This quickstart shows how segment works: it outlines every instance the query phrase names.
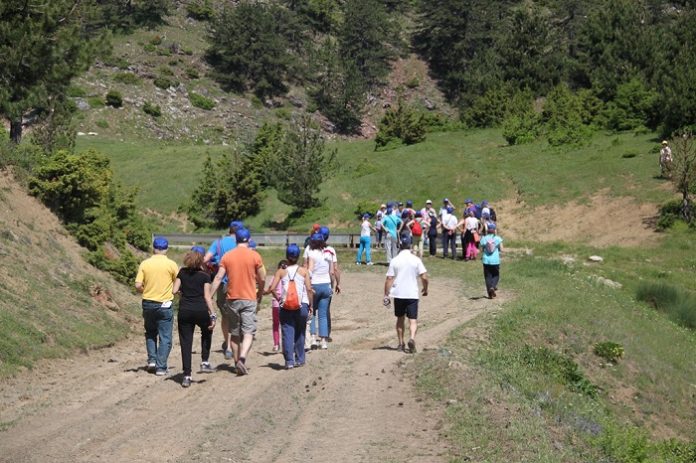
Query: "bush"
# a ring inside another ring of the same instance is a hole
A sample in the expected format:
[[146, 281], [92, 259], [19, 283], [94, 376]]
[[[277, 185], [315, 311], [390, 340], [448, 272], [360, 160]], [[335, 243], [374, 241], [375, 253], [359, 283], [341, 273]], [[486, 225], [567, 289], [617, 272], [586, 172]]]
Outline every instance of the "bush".
[[353, 213], [357, 218], [361, 218], [366, 213], [372, 216], [379, 210], [380, 203], [375, 201], [367, 200], [362, 200], [357, 203]]
[[503, 136], [510, 145], [515, 145], [531, 143], [535, 141], [539, 136], [542, 130], [541, 119], [539, 115], [531, 109], [519, 114], [507, 116], [503, 124]]
[[426, 128], [426, 132], [430, 133], [437, 132], [444, 132], [462, 129], [462, 124], [456, 120], [454, 120], [444, 114], [436, 112], [424, 112], [420, 114], [423, 118]]
[[86, 91], [82, 88], [81, 87], [74, 85], [70, 85], [66, 91], [67, 96], [70, 97], [76, 98], [78, 97], [82, 97], [86, 96]]
[[106, 95], [106, 104], [115, 108], [120, 108], [123, 103], [123, 99], [121, 93], [114, 90], [110, 90]]
[[143, 110], [145, 113], [154, 117], [160, 117], [162, 113], [161, 112], [161, 108], [159, 105], [155, 105], [148, 102], [144, 102]]
[[418, 88], [420, 85], [420, 81], [417, 77], [413, 77], [413, 78], [406, 82], [405, 84], [407, 88], [412, 89]]
[[92, 96], [87, 99], [87, 101], [91, 108], [97, 108], [104, 107], [105, 103], [103, 99], [99, 96]]
[[149, 41], [149, 43], [155, 46], [160, 46], [158, 45], [162, 44], [163, 39], [162, 38], [160, 35], [154, 35]]
[[212, 110], [215, 106], [215, 102], [211, 99], [199, 94], [190, 91], [189, 95], [189, 99], [192, 105], [195, 107], [206, 110]]
[[112, 55], [103, 59], [103, 64], [107, 66], [116, 67], [122, 70], [126, 70], [131, 64], [123, 57], [117, 57]]
[[659, 217], [657, 223], [657, 228], [660, 230], [665, 230], [671, 228], [676, 221], [681, 219], [682, 203], [680, 200], [672, 200], [661, 206], [659, 213]]
[[105, 120], [97, 120], [95, 124], [97, 127], [105, 129], [109, 127], [109, 123]]
[[607, 129], [619, 131], [632, 130], [640, 127], [649, 126], [654, 127], [657, 114], [659, 110], [657, 106], [658, 100], [658, 94], [653, 90], [646, 87], [642, 80], [635, 78], [621, 85], [617, 89], [617, 93], [613, 101], [608, 102], [601, 115]]
[[186, 75], [191, 79], [198, 79], [200, 76], [199, 71], [194, 67], [187, 67], [186, 70]]
[[187, 15], [192, 18], [198, 20], [208, 21], [213, 19], [215, 12], [213, 8], [210, 0], [194, 0], [187, 5]]
[[426, 130], [425, 118], [412, 108], [408, 107], [399, 103], [397, 110], [388, 109], [380, 122], [379, 131], [375, 140], [376, 146], [376, 150], [387, 148], [402, 142], [408, 145], [419, 143], [425, 140]]
[[617, 363], [620, 358], [623, 358], [624, 352], [624, 348], [620, 344], [613, 342], [601, 342], [594, 345], [593, 353], [598, 356], [604, 359], [608, 362]]
[[689, 292], [663, 283], [646, 283], [644, 282], [639, 284], [636, 294], [637, 299], [646, 302], [652, 306], [657, 310], [666, 314], [674, 322], [691, 329], [696, 329], [696, 297]]
[[546, 123], [546, 130], [548, 142], [553, 146], [557, 146], [569, 144], [579, 144], [591, 136], [592, 132], [592, 127], [584, 123], [582, 116], [584, 110], [581, 99], [570, 90], [566, 84], [558, 85], [548, 96], [543, 113], [543, 118]]
[[113, 81], [129, 85], [138, 85], [141, 81], [140, 77], [131, 72], [121, 72], [114, 74]]
[[171, 87], [175, 87], [179, 84], [174, 80], [168, 77], [162, 76], [158, 76], [160, 77], [155, 78], [153, 82], [156, 87], [163, 89], [167, 89]]
[[153, 53], [157, 51], [157, 47], [154, 45], [150, 43], [148, 43], [143, 46], [144, 51], [149, 53]]
[[567, 356], [556, 352], [546, 347], [536, 347], [525, 345], [517, 354], [517, 360], [526, 367], [552, 377], [572, 390], [581, 393], [590, 397], [595, 397], [600, 389], [588, 380], [580, 370], [578, 364]]

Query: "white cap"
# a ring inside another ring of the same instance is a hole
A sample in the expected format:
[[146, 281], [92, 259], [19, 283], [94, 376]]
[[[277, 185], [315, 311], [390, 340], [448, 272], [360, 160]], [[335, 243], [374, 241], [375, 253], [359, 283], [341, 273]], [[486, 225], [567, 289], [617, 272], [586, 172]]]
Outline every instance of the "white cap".
[[426, 202], [426, 204], [432, 204], [432, 200], [428, 199]]

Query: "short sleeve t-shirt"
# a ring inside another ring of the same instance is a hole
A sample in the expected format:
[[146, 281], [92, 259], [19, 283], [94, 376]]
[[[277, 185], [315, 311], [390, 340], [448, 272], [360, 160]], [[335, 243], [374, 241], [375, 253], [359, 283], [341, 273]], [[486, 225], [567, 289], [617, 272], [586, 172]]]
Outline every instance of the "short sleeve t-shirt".
[[214, 263], [219, 263], [223, 255], [227, 252], [236, 248], [237, 245], [235, 237], [230, 235], [231, 236], [225, 236], [216, 240], [212, 243], [208, 249], [208, 253], [213, 255], [212, 259]]
[[398, 229], [402, 222], [402, 220], [394, 215], [389, 215], [391, 216], [386, 216], [383, 220], [383, 225], [391, 236], [394, 238], [397, 238]]
[[479, 224], [479, 220], [474, 217], [467, 217], [465, 220], [465, 228], [468, 230], [473, 232], [477, 229]]
[[419, 294], [418, 277], [427, 271], [421, 259], [411, 253], [410, 250], [403, 250], [390, 262], [386, 277], [394, 277], [390, 295], [395, 298], [402, 299], [419, 299]]
[[263, 268], [263, 263], [260, 255], [256, 252], [245, 246], [240, 246], [226, 253], [220, 262], [220, 266], [224, 267], [228, 278], [227, 299], [232, 300], [256, 300], [257, 296], [257, 286], [256, 279], [257, 271]]
[[184, 310], [207, 311], [207, 305], [205, 301], [205, 284], [211, 283], [211, 277], [208, 273], [201, 270], [183, 268], [179, 270], [177, 277], [181, 282], [180, 290], [181, 296], [179, 303], [179, 309]]
[[313, 250], [308, 250], [305, 257], [313, 262], [313, 268], [311, 278], [311, 284], [331, 284], [330, 268], [330, 264], [332, 261], [332, 255], [324, 249], [315, 249]]
[[365, 220], [364, 220], [361, 225], [361, 237], [370, 237], [371, 233], [371, 225], [369, 221]]
[[[488, 234], [480, 239], [480, 245], [483, 250], [482, 263], [486, 265], [500, 265], [500, 252], [499, 248], [501, 243], [504, 242], [502, 238], [496, 235], [492, 234]], [[487, 244], [490, 240], [494, 240], [496, 244], [495, 252], [489, 254], [486, 250]]]
[[143, 299], [152, 301], [161, 302], [169, 301], [173, 300], [173, 284], [176, 278], [178, 271], [178, 267], [176, 263], [163, 254], [156, 254], [142, 262], [139, 266], [135, 282], [143, 284]]

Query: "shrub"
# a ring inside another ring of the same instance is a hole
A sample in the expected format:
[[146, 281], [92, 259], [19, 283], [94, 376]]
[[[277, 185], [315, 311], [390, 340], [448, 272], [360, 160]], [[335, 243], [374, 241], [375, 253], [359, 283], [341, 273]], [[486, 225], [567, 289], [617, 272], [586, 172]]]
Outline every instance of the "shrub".
[[192, 105], [195, 107], [206, 110], [212, 110], [215, 106], [215, 102], [211, 99], [199, 94], [190, 91], [189, 95], [189, 99]]
[[425, 140], [426, 130], [426, 125], [424, 117], [412, 108], [399, 104], [396, 110], [390, 109], [387, 111], [380, 122], [379, 131], [375, 140], [376, 145], [376, 149], [384, 149], [392, 146], [400, 141], [408, 145], [419, 143]]
[[590, 397], [595, 397], [600, 389], [588, 380], [580, 370], [578, 364], [567, 356], [556, 352], [546, 347], [536, 347], [525, 345], [517, 354], [517, 360], [526, 367], [552, 377], [572, 390], [581, 393]]
[[150, 43], [148, 43], [143, 46], [144, 51], [149, 53], [153, 53], [157, 51], [157, 47], [154, 45]]
[[174, 72], [170, 67], [164, 66], [160, 66], [158, 69], [160, 77], [161, 76], [173, 77], [174, 76]]
[[613, 342], [606, 341], [608, 342], [601, 342], [594, 345], [593, 353], [598, 356], [604, 359], [608, 362], [617, 363], [620, 358], [623, 358], [624, 352], [624, 348], [620, 344]]
[[209, 21], [209, 20], [213, 19], [215, 12], [213, 8], [210, 0], [194, 0], [187, 5], [187, 14], [188, 16], [197, 20]]
[[121, 72], [114, 74], [113, 79], [114, 81], [129, 85], [138, 85], [141, 81], [140, 77], [131, 72]]
[[92, 96], [87, 99], [88, 103], [89, 104], [91, 108], [99, 108], [105, 106], [105, 103], [103, 99], [99, 96]]
[[123, 103], [123, 99], [121, 93], [115, 90], [110, 90], [106, 95], [106, 104], [115, 108], [121, 107]]
[[631, 80], [619, 86], [614, 100], [608, 103], [602, 113], [602, 117], [606, 128], [619, 131], [630, 130], [645, 126], [654, 126], [658, 111], [657, 105], [658, 99], [658, 95], [653, 89], [648, 89], [642, 81], [636, 77]]
[[379, 209], [380, 204], [378, 202], [370, 200], [362, 200], [357, 203], [353, 213], [356, 217], [360, 218], [367, 213], [373, 216]]
[[105, 129], [109, 127], [109, 123], [105, 120], [97, 120], [95, 124], [97, 127]]
[[438, 132], [444, 132], [462, 129], [462, 124], [456, 120], [454, 120], [444, 114], [436, 112], [423, 112], [421, 115], [424, 121], [427, 133]]
[[145, 113], [154, 117], [160, 117], [162, 113], [161, 112], [161, 108], [159, 105], [155, 105], [148, 102], [144, 102], [143, 110]]
[[418, 88], [420, 85], [420, 80], [416, 77], [411, 78], [413, 79], [408, 80], [405, 84], [407, 88], [412, 89]]
[[287, 108], [282, 108], [282, 107], [275, 110], [275, 114], [279, 119], [286, 120], [290, 120], [292, 115], [291, 111]]
[[553, 146], [558, 146], [568, 144], [579, 144], [591, 136], [592, 130], [590, 126], [583, 123], [581, 115], [583, 113], [582, 100], [573, 94], [566, 84], [562, 84], [553, 89], [548, 96], [543, 113], [543, 117], [546, 123], [547, 138], [549, 143]]
[[200, 76], [199, 71], [194, 67], [187, 67], [186, 70], [186, 75], [191, 79], [198, 79]]
[[659, 213], [659, 217], [657, 223], [657, 228], [661, 230], [665, 230], [672, 227], [675, 222], [681, 218], [682, 202], [678, 200], [674, 200], [668, 202], [661, 206]]
[[519, 114], [511, 115], [506, 118], [503, 124], [503, 136], [510, 145], [515, 145], [531, 143], [535, 141], [540, 135], [542, 128], [541, 119], [539, 115], [530, 108], [530, 109]]
[[161, 45], [163, 40], [162, 37], [159, 35], [154, 35], [149, 41], [149, 43], [155, 46]]
[[86, 96], [86, 91], [82, 88], [78, 86], [74, 85], [70, 85], [66, 91], [67, 96], [76, 98], [77, 97], [82, 97]]
[[116, 67], [122, 70], [126, 70], [131, 64], [123, 57], [117, 57], [112, 55], [103, 59], [103, 64], [107, 66]]
[[155, 78], [153, 82], [156, 87], [163, 89], [167, 89], [171, 87], [175, 87], [177, 84], [174, 80], [168, 77], [162, 76], [158, 76], [160, 77]]

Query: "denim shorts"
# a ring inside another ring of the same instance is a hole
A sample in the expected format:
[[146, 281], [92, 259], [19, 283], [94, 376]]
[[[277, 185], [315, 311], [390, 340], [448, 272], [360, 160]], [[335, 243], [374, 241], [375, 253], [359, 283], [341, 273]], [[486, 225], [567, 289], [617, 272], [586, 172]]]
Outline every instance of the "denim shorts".
[[245, 334], [255, 335], [257, 330], [256, 325], [257, 321], [256, 314], [257, 302], [254, 300], [241, 300], [226, 300], [221, 312], [228, 320], [229, 333], [233, 336], [240, 337]]

